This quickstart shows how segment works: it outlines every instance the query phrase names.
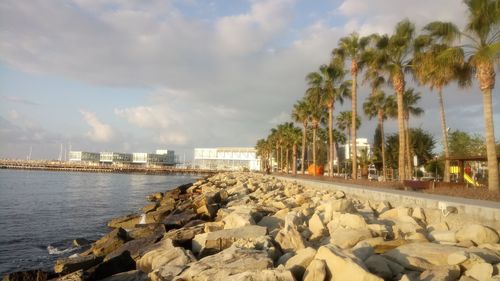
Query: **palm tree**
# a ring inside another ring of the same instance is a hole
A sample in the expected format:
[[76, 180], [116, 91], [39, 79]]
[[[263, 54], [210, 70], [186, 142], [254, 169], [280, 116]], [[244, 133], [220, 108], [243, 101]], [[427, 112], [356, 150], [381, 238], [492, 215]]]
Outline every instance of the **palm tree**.
[[[344, 111], [339, 113], [337, 117], [337, 126], [341, 131], [345, 130], [348, 137], [353, 134], [349, 134], [349, 131], [352, 130], [353, 125], [352, 118], [352, 112], [348, 111]], [[350, 155], [349, 159], [353, 159], [353, 155], [357, 154], [357, 150], [356, 152], [352, 147], [349, 149], [349, 145], [351, 145], [351, 143], [349, 139], [345, 147], [350, 150], [349, 151]], [[359, 116], [360, 115], [356, 116], [356, 121], [354, 126], [356, 130], [360, 127], [361, 123], [361, 120]], [[357, 174], [355, 178], [353, 179], [357, 178]]]
[[313, 146], [313, 161], [314, 169], [313, 175], [316, 176], [316, 167], [317, 163], [316, 154], [317, 137], [316, 135], [318, 127], [323, 115], [322, 96], [323, 94], [322, 79], [321, 75], [315, 72], [311, 72], [306, 77], [309, 87], [306, 91], [306, 98], [310, 106], [310, 120], [312, 128], [313, 134], [312, 142]]
[[381, 145], [382, 167], [382, 173], [385, 181], [386, 175], [385, 145], [384, 122], [388, 116], [387, 112], [390, 112], [395, 103], [393, 96], [386, 96], [383, 91], [379, 90], [371, 95], [365, 102], [363, 105], [364, 112], [371, 120], [373, 117], [377, 117], [378, 123], [378, 127], [380, 130]]
[[307, 129], [308, 125], [310, 116], [310, 105], [306, 99], [302, 99], [294, 104], [294, 107], [292, 113], [292, 119], [296, 122], [301, 123], [303, 126], [302, 142], [301, 149], [301, 173], [304, 174], [305, 168], [305, 161], [306, 139]]
[[[408, 133], [409, 129], [409, 120], [410, 116], [419, 116], [423, 114], [424, 110], [416, 105], [421, 98], [421, 92], [417, 92], [412, 88], [408, 88], [405, 92], [403, 96], [403, 109], [404, 115], [403, 124], [404, 132]], [[405, 134], [404, 139], [405, 137], [405, 146], [402, 153], [406, 154], [405, 155], [405, 161], [402, 167], [399, 167], [399, 169], [405, 169], [405, 171], [411, 175], [412, 167], [411, 155], [412, 153], [410, 149], [410, 138], [409, 134]], [[399, 108], [390, 105], [386, 110], [389, 117], [395, 118], [399, 118]], [[401, 152], [401, 148], [399, 151]]]
[[431, 24], [424, 27], [425, 34], [417, 37], [415, 45], [414, 66], [414, 75], [419, 83], [428, 86], [431, 91], [436, 89], [439, 103], [443, 144], [445, 159], [444, 175], [443, 179], [446, 183], [450, 181], [450, 166], [448, 142], [448, 132], [446, 124], [444, 101], [442, 92], [443, 88], [453, 81], [457, 81], [460, 87], [464, 87], [469, 85], [471, 80], [471, 76], [468, 68], [465, 63], [463, 50], [458, 47], [452, 47], [447, 44], [440, 38], [436, 38], [432, 35], [436, 30], [436, 26]]
[[460, 31], [453, 23], [447, 22], [433, 22], [428, 25], [433, 30], [432, 35], [440, 38], [444, 40], [448, 43], [455, 43], [462, 36], [466, 38], [466, 44], [461, 46], [468, 55], [468, 62], [478, 81], [480, 89], [483, 95], [483, 105], [488, 166], [488, 185], [490, 190], [499, 190], [499, 185], [498, 164], [495, 146], [495, 141], [492, 104], [492, 93], [495, 83], [495, 74], [494, 65], [496, 60], [498, 62], [500, 50], [500, 33], [499, 29], [500, 19], [500, 5], [498, 0], [463, 0], [468, 8], [467, 22], [464, 30]]
[[408, 131], [405, 128], [405, 117], [403, 97], [405, 92], [405, 72], [411, 70], [413, 57], [413, 48], [415, 33], [415, 27], [409, 20], [403, 20], [396, 25], [395, 32], [390, 36], [386, 35], [380, 36], [375, 36], [376, 41], [375, 62], [379, 65], [383, 72], [387, 74], [392, 85], [396, 93], [397, 107], [397, 115], [399, 134], [399, 145], [398, 166], [399, 180], [402, 181], [409, 178], [410, 174], [406, 168], [406, 164], [409, 160], [405, 152]]
[[257, 141], [256, 148], [256, 153], [261, 159], [261, 170], [266, 171], [268, 171], [269, 163], [269, 159], [272, 152], [272, 148], [271, 144], [268, 139], [260, 139]]
[[[359, 37], [358, 33], [353, 33], [348, 36], [340, 39], [338, 48], [333, 50], [333, 54], [344, 60], [350, 60], [351, 64], [352, 92], [351, 98], [352, 102], [352, 119], [356, 118], [357, 114], [357, 78], [358, 74], [362, 69], [364, 65], [363, 54], [370, 41], [369, 37]], [[353, 150], [356, 151], [356, 132], [357, 130], [353, 122], [351, 129], [351, 137]], [[357, 156], [354, 152], [352, 160], [352, 175], [355, 179], [357, 175]]]
[[293, 174], [296, 175], [297, 173], [297, 155], [298, 145], [301, 140], [301, 129], [297, 127], [293, 126], [288, 129], [287, 133], [287, 137], [290, 142], [292, 145], [292, 162], [291, 160]]

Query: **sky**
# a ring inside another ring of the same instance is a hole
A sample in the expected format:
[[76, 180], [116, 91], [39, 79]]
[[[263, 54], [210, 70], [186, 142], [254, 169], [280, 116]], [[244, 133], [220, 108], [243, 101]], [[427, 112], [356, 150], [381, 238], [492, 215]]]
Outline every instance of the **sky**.
[[[340, 38], [354, 32], [364, 35], [375, 33], [392, 33], [396, 23], [408, 17], [419, 28], [433, 20], [451, 21], [462, 27], [465, 20], [465, 6], [458, 0], [227, 0], [216, 1], [196, 0], [2, 0], [0, 4], [0, 158], [25, 158], [32, 147], [32, 159], [58, 159], [61, 143], [65, 150], [136, 152], [151, 152], [157, 149], [173, 149], [180, 158], [190, 160], [194, 147], [254, 146], [257, 139], [266, 137], [273, 126], [290, 120], [292, 105], [303, 96], [306, 89], [305, 76], [328, 61]], [[476, 83], [471, 88], [461, 89], [451, 85], [444, 92], [448, 127], [483, 135], [482, 97]], [[411, 126], [423, 128], [431, 133], [440, 141], [440, 127], [437, 95], [407, 78], [409, 87], [413, 87], [422, 93], [421, 105], [426, 114], [411, 119]], [[376, 121], [364, 117], [358, 135], [372, 140]], [[498, 86], [493, 94], [493, 108], [496, 133], [500, 134], [500, 108]], [[360, 85], [358, 110], [368, 94], [368, 87]], [[397, 132], [396, 122], [387, 121], [386, 133]], [[349, 110], [351, 102], [347, 101], [335, 111]]]

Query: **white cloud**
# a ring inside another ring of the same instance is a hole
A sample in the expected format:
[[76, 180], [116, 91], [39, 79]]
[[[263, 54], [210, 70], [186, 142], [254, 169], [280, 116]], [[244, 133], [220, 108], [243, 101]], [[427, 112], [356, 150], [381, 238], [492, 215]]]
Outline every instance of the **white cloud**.
[[[272, 125], [269, 120], [275, 123], [289, 120], [289, 113], [295, 100], [303, 96], [306, 87], [304, 77], [309, 72], [317, 70], [319, 65], [328, 62], [331, 50], [337, 45], [337, 39], [354, 31], [366, 34], [373, 32], [391, 32], [395, 23], [406, 17], [421, 25], [431, 20], [451, 20], [462, 24], [464, 7], [459, 0], [430, 1], [402, 1], [394, 0], [380, 1], [344, 0], [329, 17], [305, 26], [295, 26], [294, 17], [304, 16], [294, 9], [295, 0], [252, 0], [248, 9], [237, 14], [221, 16], [208, 20], [184, 15], [175, 6], [177, 0], [122, 1], [118, 0], [26, 1], [6, 0], [0, 2], [0, 59], [16, 69], [71, 79], [90, 84], [151, 89], [150, 97], [136, 104], [114, 108], [114, 114], [131, 125], [128, 133], [133, 136], [169, 145], [175, 144], [184, 146], [253, 145], [256, 139], [264, 136]], [[480, 104], [481, 95], [477, 94], [466, 95], [464, 91], [456, 90], [449, 107], [461, 107], [465, 104]], [[108, 132], [96, 138], [118, 140], [110, 125], [99, 122], [94, 114], [89, 114], [103, 126], [92, 127], [89, 137], [100, 128]], [[364, 121], [359, 134], [371, 138], [375, 122]], [[426, 89], [422, 103], [423, 108], [434, 108], [436, 104], [435, 96], [427, 94]], [[367, 93], [366, 89], [360, 89], [360, 102]], [[137, 148], [139, 141], [130, 145]]]
[[96, 117], [95, 113], [87, 111], [82, 109], [80, 112], [83, 117], [85, 121], [91, 128], [91, 130], [87, 132], [86, 136], [90, 139], [96, 142], [108, 142], [113, 139], [114, 133], [110, 125], [106, 124], [102, 122]]
[[234, 54], [245, 54], [249, 52], [261, 51], [264, 46], [272, 40], [276, 33], [284, 29], [291, 18], [290, 11], [290, 5], [295, 1], [285, 0], [262, 0], [262, 1], [253, 1], [250, 11], [247, 13], [234, 16], [229, 16], [221, 18], [215, 23], [216, 36], [222, 46], [222, 51]]

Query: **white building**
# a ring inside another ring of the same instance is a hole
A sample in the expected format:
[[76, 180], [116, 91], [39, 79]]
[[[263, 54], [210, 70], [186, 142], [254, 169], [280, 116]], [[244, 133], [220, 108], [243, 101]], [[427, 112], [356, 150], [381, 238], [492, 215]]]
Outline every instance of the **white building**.
[[175, 155], [173, 150], [157, 150], [156, 153], [131, 153], [103, 152], [98, 153], [77, 151], [69, 151], [69, 161], [78, 162], [90, 162], [106, 164], [126, 164], [147, 165], [158, 166], [167, 165], [171, 166], [175, 165]]
[[[356, 147], [358, 159], [361, 155], [362, 151], [366, 149], [367, 150], [367, 154], [370, 155], [372, 153], [370, 144], [368, 143], [368, 139], [364, 138], [357, 138], [356, 141]], [[339, 156], [340, 160], [346, 160], [351, 159], [352, 143], [350, 142], [347, 144], [343, 145], [339, 145]]]
[[260, 161], [257, 157], [255, 148], [251, 147], [221, 147], [217, 148], [194, 148], [194, 167], [202, 169], [223, 170], [260, 170]]

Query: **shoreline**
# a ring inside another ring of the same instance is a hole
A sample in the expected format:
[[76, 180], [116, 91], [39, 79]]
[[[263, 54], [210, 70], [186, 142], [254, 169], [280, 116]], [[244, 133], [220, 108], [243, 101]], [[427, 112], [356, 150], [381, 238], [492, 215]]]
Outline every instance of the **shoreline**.
[[360, 200], [335, 189], [323, 190], [255, 173], [219, 173], [167, 191], [153, 193], [147, 198], [150, 203], [144, 206], [139, 213], [113, 218], [107, 225], [113, 230], [88, 246], [87, 250], [74, 257], [57, 260], [53, 273], [34, 270], [22, 273], [13, 273], [4, 277], [4, 281], [15, 280], [121, 280], [194, 280], [414, 280], [430, 276], [439, 277], [430, 280], [443, 280], [447, 275], [452, 281], [462, 276], [474, 277], [495, 276], [500, 268], [500, 238], [497, 229], [484, 225], [462, 223], [456, 213], [443, 217], [439, 210], [407, 206], [394, 207], [387, 201]]

